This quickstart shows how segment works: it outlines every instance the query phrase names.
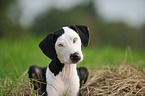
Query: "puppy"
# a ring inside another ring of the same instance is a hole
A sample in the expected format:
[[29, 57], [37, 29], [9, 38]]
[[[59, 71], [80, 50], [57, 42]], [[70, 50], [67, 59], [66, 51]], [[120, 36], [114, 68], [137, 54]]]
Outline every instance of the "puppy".
[[42, 95], [49, 96], [65, 96], [63, 95], [70, 96], [81, 96], [79, 89], [86, 81], [88, 77], [88, 73], [89, 75], [87, 68], [83, 67], [77, 68], [76, 64], [82, 61], [83, 59], [83, 55], [81, 50], [81, 46], [82, 44], [85, 48], [88, 44], [89, 40], [89, 31], [88, 27], [80, 25], [71, 25], [68, 27], [63, 27], [59, 29], [54, 32], [50, 33], [39, 45], [39, 46], [43, 53], [47, 56], [52, 60], [48, 66], [46, 67], [39, 67], [35, 65], [31, 66], [28, 71], [30, 80], [31, 80], [34, 86], [34, 90], [38, 90], [36, 89], [40, 88], [40, 93], [42, 93]]

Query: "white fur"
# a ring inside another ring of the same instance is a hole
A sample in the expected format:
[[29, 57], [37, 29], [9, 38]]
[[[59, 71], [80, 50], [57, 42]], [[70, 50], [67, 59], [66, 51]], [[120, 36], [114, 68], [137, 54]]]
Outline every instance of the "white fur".
[[[83, 57], [81, 49], [81, 41], [79, 35], [73, 30], [67, 27], [63, 27], [65, 33], [60, 36], [57, 40], [55, 44], [55, 46], [56, 52], [58, 57], [61, 62], [62, 63], [66, 64], [70, 64], [72, 63], [70, 59], [70, 54], [72, 54], [76, 52], [78, 52], [81, 58], [80, 62], [81, 61], [83, 60]], [[76, 38], [77, 38], [77, 41], [74, 43], [73, 44], [73, 39]], [[63, 46], [61, 47], [57, 45], [62, 44]]]
[[[77, 74], [76, 64], [72, 64], [71, 60], [70, 59], [70, 54], [72, 54], [76, 52], [78, 52], [81, 58], [81, 60], [79, 62], [83, 60], [83, 56], [81, 50], [81, 41], [79, 35], [73, 30], [67, 27], [63, 27], [64, 31], [64, 35], [63, 33], [57, 40], [55, 44], [55, 47], [57, 55], [60, 61], [60, 62], [65, 64], [62, 70], [58, 75], [54, 76], [54, 74], [47, 68], [46, 74], [47, 86], [47, 92], [48, 96], [64, 96], [66, 93], [68, 88], [68, 91], [67, 96], [77, 96], [77, 95], [79, 91], [80, 84], [79, 83], [79, 78]], [[76, 38], [77, 38], [77, 40], [74, 44], [73, 42], [73, 39]], [[61, 44], [64, 46], [59, 46], [57, 45]]]
[[47, 90], [46, 88], [48, 95], [49, 96], [64, 96], [66, 93], [68, 88], [68, 92], [66, 96], [77, 96], [77, 94], [79, 91], [79, 78], [77, 74], [76, 65], [74, 64], [72, 65], [65, 65], [62, 71], [63, 72], [61, 72], [56, 76], [53, 75], [49, 69], [48, 67], [47, 70], [46, 74], [47, 82]]

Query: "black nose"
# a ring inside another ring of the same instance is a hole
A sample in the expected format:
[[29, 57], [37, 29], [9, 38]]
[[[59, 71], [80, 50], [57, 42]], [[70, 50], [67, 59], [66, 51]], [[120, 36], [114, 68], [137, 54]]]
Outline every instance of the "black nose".
[[79, 54], [80, 53], [75, 52], [75, 53], [70, 55], [70, 59], [71, 59], [73, 63], [77, 63], [81, 58]]

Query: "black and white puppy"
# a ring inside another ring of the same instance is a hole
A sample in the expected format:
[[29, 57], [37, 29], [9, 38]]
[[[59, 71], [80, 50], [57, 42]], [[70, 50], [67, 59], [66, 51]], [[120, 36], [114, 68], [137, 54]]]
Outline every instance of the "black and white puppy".
[[[52, 96], [64, 96], [66, 93], [66, 96], [75, 96], [82, 95], [79, 93], [79, 89], [83, 83], [84, 85], [88, 77], [88, 70], [84, 67], [77, 68], [76, 63], [78, 63], [82, 61], [83, 59], [83, 55], [81, 50], [81, 46], [82, 44], [85, 48], [88, 44], [89, 40], [89, 31], [88, 27], [79, 25], [71, 25], [68, 27], [63, 27], [54, 32], [50, 33], [40, 44], [39, 46], [44, 54], [50, 58], [52, 60], [48, 66], [43, 68], [34, 65], [30, 67], [28, 73], [29, 73], [29, 77], [32, 81], [34, 85], [34, 89], [36, 90], [36, 89], [40, 88], [41, 93], [43, 93], [43, 95]], [[38, 82], [33, 79], [36, 79], [40, 82]]]

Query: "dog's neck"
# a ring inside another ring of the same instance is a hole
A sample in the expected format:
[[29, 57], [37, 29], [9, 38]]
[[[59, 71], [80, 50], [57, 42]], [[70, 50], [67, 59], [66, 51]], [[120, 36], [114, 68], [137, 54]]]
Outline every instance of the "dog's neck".
[[[64, 64], [59, 61], [59, 59], [55, 59], [57, 60], [52, 60], [49, 65], [50, 72], [51, 71], [54, 75], [54, 76], [58, 75], [61, 71], [64, 78], [65, 77], [67, 76], [67, 78], [69, 74], [71, 77], [71, 72], [72, 72], [74, 71], [71, 71], [75, 69], [76, 71], [76, 64]], [[67, 75], [66, 76], [66, 74], [67, 74]]]
[[64, 64], [63, 64], [57, 59], [53, 60], [52, 60], [49, 65], [49, 68], [52, 73], [54, 73], [54, 77], [55, 76], [59, 74], [59, 72], [61, 72], [64, 66]]
[[73, 79], [75, 74], [76, 76], [77, 72], [76, 64], [65, 64], [62, 70], [62, 73], [61, 74], [63, 79], [66, 80], [67, 80], [73, 77]]

